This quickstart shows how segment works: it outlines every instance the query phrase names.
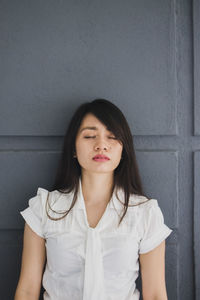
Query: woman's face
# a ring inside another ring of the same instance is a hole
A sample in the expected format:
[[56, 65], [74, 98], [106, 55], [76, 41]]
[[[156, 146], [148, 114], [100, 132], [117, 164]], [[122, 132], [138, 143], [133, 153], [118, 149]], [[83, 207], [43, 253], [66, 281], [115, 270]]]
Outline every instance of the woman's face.
[[[108, 131], [103, 123], [101, 123], [92, 113], [88, 113], [83, 119], [77, 134], [75, 145], [76, 149], [76, 153], [77, 159], [83, 171], [99, 173], [104, 173], [113, 172], [116, 168], [120, 162], [121, 157], [123, 148], [122, 143], [116, 139], [112, 132]], [[99, 154], [107, 156], [110, 159], [102, 161], [92, 159]]]

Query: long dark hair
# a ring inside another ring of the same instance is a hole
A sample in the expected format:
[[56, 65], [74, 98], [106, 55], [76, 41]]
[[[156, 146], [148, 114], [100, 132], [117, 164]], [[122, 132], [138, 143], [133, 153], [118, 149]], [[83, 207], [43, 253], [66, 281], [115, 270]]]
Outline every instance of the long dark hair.
[[[53, 220], [59, 220], [65, 217], [73, 207], [77, 199], [77, 195], [79, 186], [79, 179], [81, 175], [81, 167], [78, 162], [78, 160], [74, 158], [74, 153], [76, 152], [75, 143], [77, 134], [82, 121], [86, 114], [91, 113], [103, 123], [115, 136], [123, 145], [122, 158], [118, 166], [114, 171], [114, 182], [112, 191], [113, 193], [115, 187], [120, 188], [124, 191], [124, 211], [119, 223], [120, 224], [127, 211], [129, 204], [129, 195], [134, 194], [141, 196], [145, 196], [149, 201], [149, 198], [144, 194], [136, 158], [131, 131], [125, 117], [119, 108], [111, 102], [105, 99], [95, 99], [95, 100], [81, 104], [77, 109], [72, 117], [67, 129], [64, 140], [62, 152], [60, 159], [54, 184], [53, 189], [63, 193], [69, 193], [74, 191], [74, 195], [73, 200], [69, 209], [63, 213], [64, 215], [58, 218], [53, 218], [48, 214], [47, 205], [54, 212], [58, 214], [61, 213], [55, 211], [51, 208], [47, 197], [46, 207], [46, 211], [49, 218]], [[142, 204], [140, 203], [135, 205]]]

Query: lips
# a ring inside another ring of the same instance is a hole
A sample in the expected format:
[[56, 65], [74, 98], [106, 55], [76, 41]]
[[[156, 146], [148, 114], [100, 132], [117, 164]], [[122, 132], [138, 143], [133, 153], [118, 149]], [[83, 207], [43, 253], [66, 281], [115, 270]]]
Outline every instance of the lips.
[[104, 155], [97, 155], [92, 158], [94, 159], [106, 160], [110, 160], [110, 158]]

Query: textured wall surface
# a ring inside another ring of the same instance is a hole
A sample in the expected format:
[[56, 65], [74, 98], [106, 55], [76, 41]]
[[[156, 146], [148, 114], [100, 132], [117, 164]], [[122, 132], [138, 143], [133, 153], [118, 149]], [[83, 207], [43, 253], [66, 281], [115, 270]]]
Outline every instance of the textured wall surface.
[[165, 218], [165, 222], [173, 231], [166, 243], [166, 281], [169, 300], [187, 300], [200, 299], [200, 284], [199, 267], [200, 239], [198, 234], [200, 226], [199, 182], [200, 154], [200, 90], [199, 86], [200, 74], [200, 39], [199, 35], [200, 21], [200, 6], [198, 0], [158, 0], [120, 1], [110, 0], [92, 1], [54, 0], [0, 1], [0, 170], [1, 207], [0, 228], [0, 300], [13, 300], [20, 270], [24, 220], [18, 212], [26, 207], [29, 199], [35, 194], [38, 187], [51, 189], [66, 127], [73, 112], [80, 103], [102, 97], [111, 100], [123, 111], [130, 125], [134, 140], [138, 162], [146, 193], [158, 200]]

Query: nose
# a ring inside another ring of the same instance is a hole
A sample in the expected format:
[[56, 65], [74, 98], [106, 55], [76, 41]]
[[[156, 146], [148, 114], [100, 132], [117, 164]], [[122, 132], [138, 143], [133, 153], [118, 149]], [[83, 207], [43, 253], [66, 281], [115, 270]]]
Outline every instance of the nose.
[[101, 150], [99, 149], [107, 150], [109, 148], [106, 146], [102, 146], [104, 147], [99, 146], [95, 146], [95, 150]]
[[97, 141], [94, 147], [95, 147], [95, 150], [108, 150], [109, 148], [109, 147], [106, 143], [106, 142], [101, 139]]

